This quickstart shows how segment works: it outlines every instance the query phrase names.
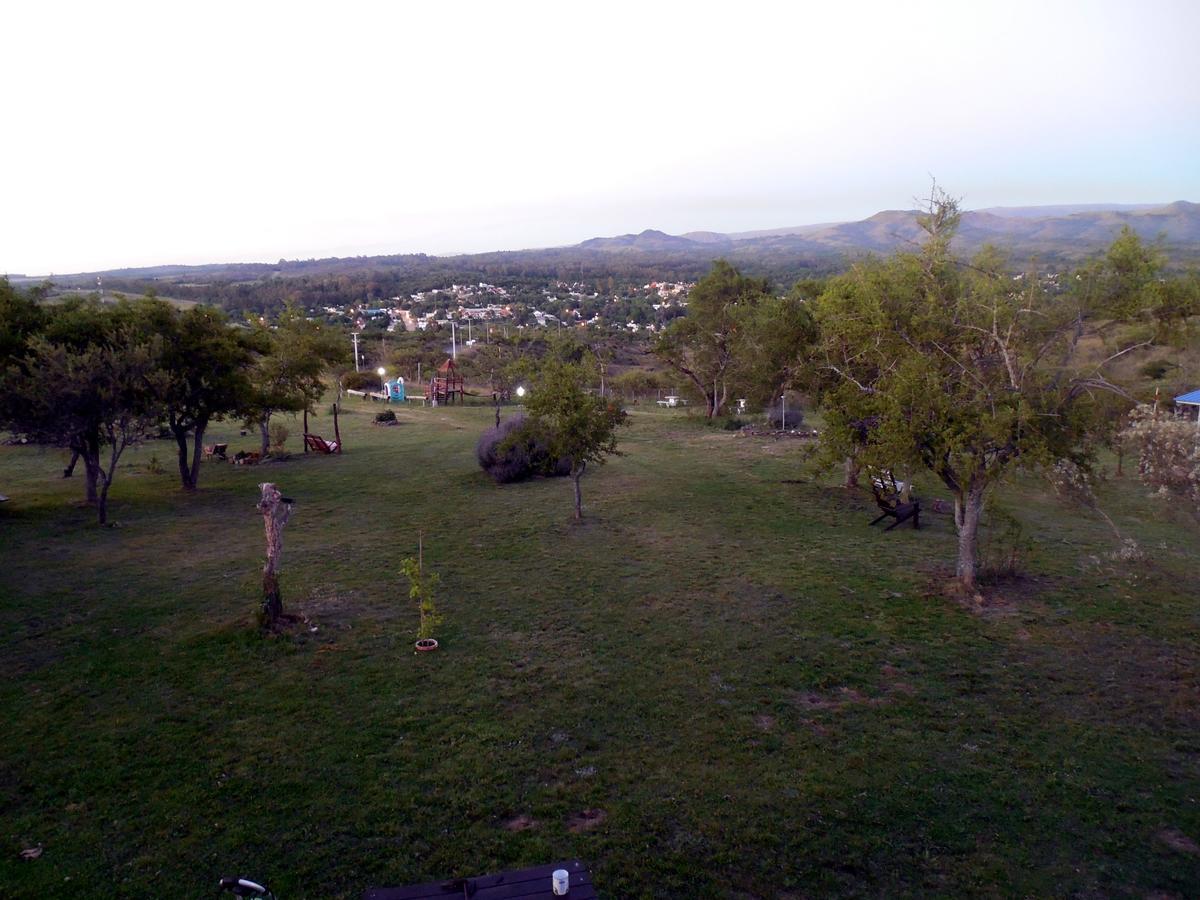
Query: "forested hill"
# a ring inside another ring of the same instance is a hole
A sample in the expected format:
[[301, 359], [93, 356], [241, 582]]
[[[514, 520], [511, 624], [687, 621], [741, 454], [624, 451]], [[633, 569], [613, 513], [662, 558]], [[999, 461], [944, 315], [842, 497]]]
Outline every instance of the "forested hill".
[[[1126, 225], [1146, 241], [1159, 244], [1174, 262], [1200, 258], [1200, 204], [1179, 201], [1163, 206], [1004, 207], [964, 212], [955, 243], [960, 252], [972, 253], [986, 244], [998, 245], [1018, 257], [1036, 255], [1044, 259], [1079, 260], [1104, 249]], [[851, 256], [865, 252], [887, 253], [920, 240], [917, 210], [882, 211], [862, 221], [729, 234], [694, 232], [676, 236], [650, 230], [637, 234], [592, 239], [579, 245], [581, 249], [652, 254], [664, 252], [708, 254], [719, 252], [731, 258], [768, 259], [784, 253], [816, 259], [830, 254]]]
[[[676, 236], [653, 230], [620, 236], [594, 238], [572, 246], [439, 257], [422, 254], [295, 260], [266, 263], [156, 266], [54, 277], [60, 287], [88, 287], [101, 275], [106, 289], [139, 293], [151, 288], [177, 298], [218, 304], [232, 310], [278, 308], [291, 299], [309, 307], [402, 296], [458, 283], [489, 282], [520, 291], [556, 282], [579, 283], [602, 293], [618, 287], [653, 281], [694, 281], [705, 273], [714, 258], [725, 257], [748, 274], [766, 277], [783, 287], [799, 278], [830, 273], [865, 253], [884, 254], [920, 241], [916, 210], [882, 211], [865, 220], [738, 233], [694, 232]], [[1180, 201], [1165, 205], [996, 208], [965, 212], [955, 242], [959, 252], [969, 254], [989, 243], [1005, 248], [1017, 264], [1036, 257], [1042, 265], [1070, 264], [1101, 252], [1125, 225], [1160, 248], [1174, 267], [1200, 262], [1200, 204]]]

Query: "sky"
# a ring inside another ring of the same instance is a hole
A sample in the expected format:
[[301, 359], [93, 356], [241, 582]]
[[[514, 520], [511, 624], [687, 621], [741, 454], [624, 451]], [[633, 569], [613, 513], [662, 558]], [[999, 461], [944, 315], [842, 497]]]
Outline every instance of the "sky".
[[933, 177], [966, 206], [1200, 200], [1200, 5], [1194, 0], [759, 3], [551, 2], [303, 3], [41, 2], [0, 9], [0, 272], [40, 275], [158, 264], [250, 261], [413, 252], [448, 253], [561, 245], [641, 229], [739, 231], [864, 218], [881, 209], [911, 208]]

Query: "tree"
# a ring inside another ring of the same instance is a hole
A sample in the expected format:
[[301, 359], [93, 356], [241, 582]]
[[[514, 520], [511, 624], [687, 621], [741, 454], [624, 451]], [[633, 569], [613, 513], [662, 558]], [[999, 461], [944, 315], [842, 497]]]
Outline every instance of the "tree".
[[136, 343], [136, 333], [120, 328], [104, 339], [81, 347], [55, 343], [40, 335], [29, 340], [27, 355], [7, 372], [3, 385], [9, 426], [38, 441], [77, 449], [88, 473], [89, 494], [93, 493], [99, 524], [107, 524], [107, 499], [122, 453], [161, 420], [161, 373], [157, 366], [158, 342]]
[[655, 351], [667, 364], [693, 382], [706, 401], [706, 415], [710, 419], [717, 415], [728, 398], [728, 382], [738, 360], [738, 331], [748, 308], [772, 298], [769, 282], [744, 276], [725, 260], [717, 260], [707, 275], [696, 284], [689, 294], [687, 315], [671, 323], [657, 344]]
[[[37, 302], [37, 297], [18, 290], [12, 286], [7, 277], [0, 277], [0, 383], [7, 367], [24, 355], [29, 337], [41, 330], [44, 324], [44, 314]], [[0, 427], [5, 418], [6, 397], [0, 392]]]
[[323, 377], [330, 367], [346, 359], [347, 353], [344, 340], [322, 324], [306, 319], [296, 307], [290, 306], [282, 313], [277, 329], [258, 327], [256, 337], [259, 344], [269, 349], [259, 356], [250, 372], [250, 390], [242, 409], [248, 425], [256, 426], [260, 431], [262, 455], [267, 455], [270, 449], [270, 427], [272, 415], [277, 412], [311, 412], [325, 390]]
[[[1015, 465], [1047, 467], [1066, 459], [1086, 469], [1101, 438], [1115, 427], [1110, 405], [1097, 399], [1108, 393], [1125, 394], [1109, 377], [1114, 361], [1152, 343], [1178, 314], [1159, 303], [1153, 254], [1130, 234], [1122, 235], [1105, 261], [1081, 274], [1067, 294], [1050, 295], [1034, 276], [1015, 277], [996, 253], [987, 249], [968, 265], [951, 256], [949, 245], [959, 220], [958, 203], [935, 187], [921, 221], [927, 237], [918, 252], [899, 253], [885, 261], [864, 263], [832, 281], [813, 307], [821, 334], [818, 367], [827, 380], [822, 391], [827, 424], [823, 436], [828, 451], [841, 457], [857, 454], [863, 463], [889, 469], [901, 464], [925, 467], [953, 494], [958, 542], [957, 576], [964, 588], [975, 590], [978, 530], [985, 497]], [[1106, 347], [1101, 359], [1089, 354], [1097, 344]]]
[[548, 359], [539, 370], [525, 405], [530, 418], [547, 426], [551, 439], [551, 458], [568, 458], [571, 462], [571, 471], [575, 492], [575, 519], [582, 519], [581, 480], [589, 463], [603, 464], [607, 456], [617, 454], [616, 428], [627, 423], [627, 413], [612, 400], [589, 394], [585, 388], [586, 374], [581, 366]]
[[731, 377], [745, 396], [756, 404], [777, 402], [786, 389], [802, 387], [810, 370], [808, 358], [817, 335], [816, 325], [803, 291], [794, 289], [785, 297], [766, 296], [755, 303], [738, 306], [734, 312], [734, 362]]
[[162, 335], [161, 368], [164, 374], [163, 400], [168, 424], [177, 444], [178, 467], [183, 488], [190, 492], [197, 489], [204, 433], [212, 421], [240, 413], [250, 402], [252, 394], [250, 375], [256, 352], [266, 351], [260, 335], [230, 326], [218, 310], [198, 306], [181, 312], [162, 301], [146, 301], [139, 305], [141, 327], [149, 333]]
[[23, 355], [27, 338], [43, 329], [45, 322], [45, 314], [37, 301], [39, 297], [20, 291], [11, 285], [7, 277], [0, 277], [0, 372], [16, 359]]

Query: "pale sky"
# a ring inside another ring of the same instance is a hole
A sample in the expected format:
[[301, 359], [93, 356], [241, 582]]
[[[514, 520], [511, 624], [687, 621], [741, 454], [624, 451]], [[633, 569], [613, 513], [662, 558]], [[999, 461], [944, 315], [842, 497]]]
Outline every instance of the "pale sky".
[[554, 2], [288, 3], [54, 2], [7, 2], [0, 10], [0, 273], [47, 274], [155, 264], [254, 261], [379, 253], [475, 251], [558, 245], [641, 229], [738, 231], [861, 218], [885, 208], [908, 208], [933, 176], [967, 206], [1200, 200], [1200, 4], [1199, 0], [759, 3]]

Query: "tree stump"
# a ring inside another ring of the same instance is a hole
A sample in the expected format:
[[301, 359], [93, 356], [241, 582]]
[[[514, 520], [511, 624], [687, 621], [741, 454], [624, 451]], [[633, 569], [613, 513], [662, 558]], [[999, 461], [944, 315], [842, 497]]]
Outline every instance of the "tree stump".
[[273, 627], [282, 615], [282, 599], [279, 583], [279, 564], [282, 551], [282, 532], [290, 516], [292, 501], [284, 497], [274, 483], [260, 483], [261, 498], [257, 506], [264, 518], [267, 547], [263, 576], [263, 604], [259, 619], [265, 627]]

